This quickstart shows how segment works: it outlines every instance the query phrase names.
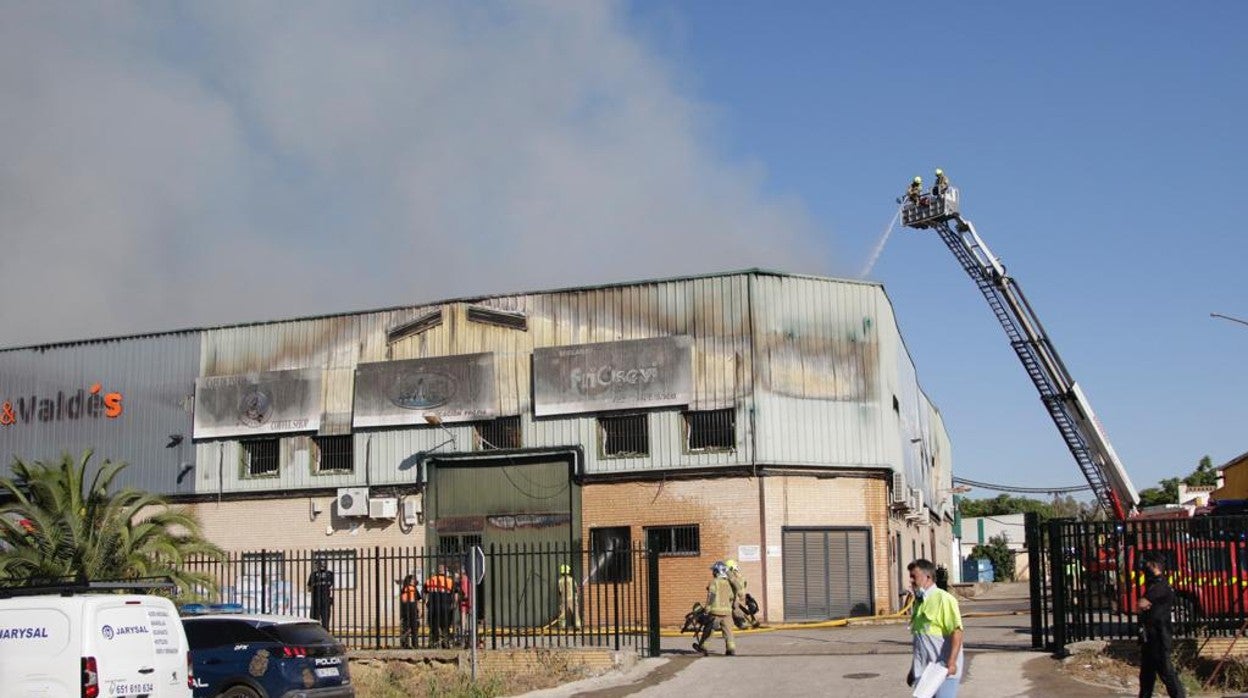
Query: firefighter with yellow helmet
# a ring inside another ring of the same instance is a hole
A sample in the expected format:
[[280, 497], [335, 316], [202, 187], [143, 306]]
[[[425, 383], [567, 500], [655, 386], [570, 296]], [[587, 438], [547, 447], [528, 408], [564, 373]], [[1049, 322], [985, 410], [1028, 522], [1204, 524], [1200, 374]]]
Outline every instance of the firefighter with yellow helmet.
[[707, 588], [707, 597], [706, 610], [709, 615], [709, 621], [703, 624], [700, 636], [693, 644], [693, 648], [704, 655], [709, 654], [705, 644], [712, 632], [717, 628], [721, 630], [725, 643], [725, 653], [729, 656], [735, 655], [735, 643], [731, 618], [735, 598], [732, 587], [727, 578], [728, 570], [725, 562], [717, 561], [711, 567], [712, 579]]
[[729, 559], [724, 562], [727, 570], [727, 579], [733, 592], [732, 609], [733, 624], [738, 628], [744, 628], [749, 624], [745, 612], [741, 606], [746, 597], [747, 581], [740, 572], [737, 561], [733, 559]]
[[571, 573], [571, 568], [567, 563], [559, 565], [559, 575], [557, 583], [557, 588], [559, 609], [556, 621], [559, 627], [581, 628], [579, 613], [579, 607], [577, 603], [577, 589], [575, 581]]
[[905, 199], [910, 203], [914, 205], [919, 204], [923, 194], [922, 177], [916, 176], [912, 181], [906, 192]]

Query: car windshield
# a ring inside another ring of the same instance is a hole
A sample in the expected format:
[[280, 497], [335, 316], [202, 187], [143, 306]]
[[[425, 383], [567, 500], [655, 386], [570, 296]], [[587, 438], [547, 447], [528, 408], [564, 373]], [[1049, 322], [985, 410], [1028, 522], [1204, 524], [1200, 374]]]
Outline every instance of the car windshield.
[[321, 644], [337, 644], [334, 639], [321, 625], [314, 623], [284, 623], [269, 628], [278, 638], [283, 643], [303, 646]]

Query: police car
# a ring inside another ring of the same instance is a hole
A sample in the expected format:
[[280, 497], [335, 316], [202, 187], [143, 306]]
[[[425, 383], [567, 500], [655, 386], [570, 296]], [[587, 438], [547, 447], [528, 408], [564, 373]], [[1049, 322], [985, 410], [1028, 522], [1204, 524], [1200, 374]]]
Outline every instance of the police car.
[[354, 698], [355, 692], [349, 677], [346, 649], [314, 620], [295, 616], [241, 613], [241, 607], [188, 605], [182, 608], [182, 620], [189, 644], [193, 671], [193, 698]]

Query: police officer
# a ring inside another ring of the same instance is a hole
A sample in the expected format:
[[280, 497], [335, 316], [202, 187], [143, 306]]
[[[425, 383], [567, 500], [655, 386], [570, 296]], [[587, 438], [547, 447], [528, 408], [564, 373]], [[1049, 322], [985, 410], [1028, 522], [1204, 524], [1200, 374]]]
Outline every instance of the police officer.
[[429, 624], [430, 636], [430, 647], [449, 647], [451, 640], [451, 631], [454, 609], [454, 581], [447, 573], [447, 565], [439, 564], [436, 573], [425, 580], [424, 593], [426, 608], [426, 617]]
[[1154, 550], [1144, 556], [1145, 592], [1138, 601], [1141, 639], [1141, 662], [1139, 676], [1139, 698], [1150, 698], [1159, 674], [1170, 698], [1185, 698], [1186, 694], [1170, 657], [1173, 644], [1171, 617], [1174, 593], [1166, 578], [1164, 557]]
[[334, 573], [327, 569], [325, 560], [318, 560], [315, 564], [315, 570], [310, 574], [306, 583], [306, 590], [311, 593], [311, 614], [327, 631], [329, 628], [329, 621], [333, 604], [332, 591], [334, 584]]
[[580, 628], [579, 607], [577, 603], [577, 590], [575, 581], [571, 574], [571, 567], [562, 563], [559, 567], [559, 574], [557, 585], [559, 608], [557, 623], [559, 627], [567, 627]]
[[716, 628], [720, 629], [725, 641], [726, 655], [731, 656], [735, 655], [735, 642], [733, 634], [733, 625], [730, 619], [735, 599], [731, 585], [727, 579], [728, 573], [726, 563], [717, 560], [711, 567], [712, 579], [707, 588], [707, 598], [706, 609], [711, 619], [703, 625], [701, 635], [693, 644], [693, 648], [704, 655], [708, 654], [705, 644], [711, 634]]
[[413, 648], [420, 623], [419, 616], [419, 602], [421, 598], [420, 585], [415, 574], [407, 574], [401, 582], [400, 595], [401, 648]]

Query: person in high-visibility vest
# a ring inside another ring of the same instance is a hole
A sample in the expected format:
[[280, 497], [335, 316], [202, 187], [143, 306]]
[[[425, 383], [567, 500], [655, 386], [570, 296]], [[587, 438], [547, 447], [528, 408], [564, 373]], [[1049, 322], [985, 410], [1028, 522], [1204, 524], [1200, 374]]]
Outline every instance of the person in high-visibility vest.
[[571, 567], [566, 564], [561, 564], [559, 568], [559, 575], [557, 583], [557, 588], [559, 608], [557, 622], [558, 627], [564, 627], [581, 628], [577, 598], [577, 589], [575, 581], [571, 574]]
[[409, 649], [415, 646], [420, 623], [419, 614], [419, 602], [422, 597], [420, 590], [420, 584], [415, 574], [407, 574], [401, 582], [400, 595], [401, 648]]
[[451, 636], [454, 607], [454, 581], [448, 574], [446, 564], [440, 564], [436, 573], [425, 581], [424, 592], [426, 606], [426, 616], [429, 624], [430, 640], [430, 647], [448, 648], [452, 640]]
[[705, 644], [712, 632], [717, 628], [721, 630], [725, 643], [725, 654], [729, 656], [735, 655], [735, 643], [731, 618], [734, 597], [732, 587], [727, 578], [727, 567], [723, 561], [716, 561], [711, 568], [713, 577], [707, 588], [707, 597], [706, 610], [710, 618], [709, 622], [704, 623], [699, 639], [693, 643], [693, 648], [704, 655], [709, 654]]

